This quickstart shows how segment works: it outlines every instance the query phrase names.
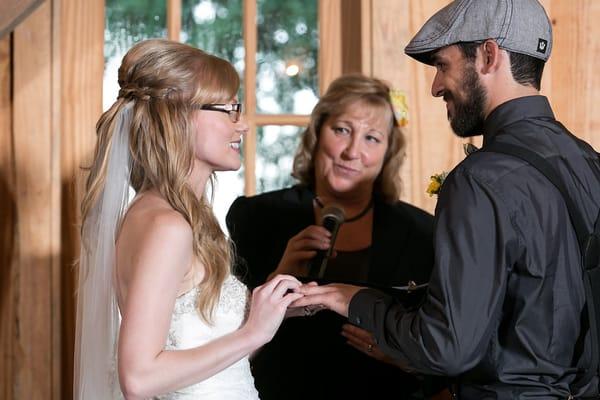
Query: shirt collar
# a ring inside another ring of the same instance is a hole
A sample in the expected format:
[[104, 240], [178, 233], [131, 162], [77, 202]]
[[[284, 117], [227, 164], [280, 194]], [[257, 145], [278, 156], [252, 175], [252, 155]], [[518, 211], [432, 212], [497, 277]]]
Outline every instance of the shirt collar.
[[510, 100], [500, 105], [493, 110], [485, 121], [484, 126], [484, 145], [494, 137], [505, 127], [517, 121], [532, 118], [555, 118], [548, 100], [545, 96], [537, 95], [533, 95]]

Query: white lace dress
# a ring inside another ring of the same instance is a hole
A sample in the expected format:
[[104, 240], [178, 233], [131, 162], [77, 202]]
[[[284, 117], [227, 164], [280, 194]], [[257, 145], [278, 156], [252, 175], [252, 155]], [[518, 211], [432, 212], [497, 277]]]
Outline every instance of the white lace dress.
[[[225, 281], [222, 288], [218, 305], [215, 311], [213, 326], [208, 325], [201, 320], [196, 310], [197, 287], [177, 298], [174, 309], [165, 350], [181, 350], [196, 347], [204, 344], [233, 331], [240, 327], [244, 319], [249, 298], [249, 293], [245, 285], [233, 276], [229, 276]], [[163, 400], [258, 400], [258, 394], [254, 386], [254, 381], [247, 356], [219, 373], [199, 383], [155, 398]]]

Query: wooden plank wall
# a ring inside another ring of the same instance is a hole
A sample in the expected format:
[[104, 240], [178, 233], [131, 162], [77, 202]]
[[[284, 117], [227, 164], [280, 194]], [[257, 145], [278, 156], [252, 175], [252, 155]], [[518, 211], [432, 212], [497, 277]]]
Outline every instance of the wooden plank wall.
[[61, 0], [60, 24], [61, 52], [60, 59], [61, 67], [61, 89], [60, 93], [61, 105], [61, 184], [62, 190], [61, 213], [62, 220], [61, 241], [61, 310], [64, 317], [61, 327], [62, 346], [64, 358], [62, 364], [62, 399], [72, 398], [72, 380], [75, 319], [75, 298], [76, 276], [73, 272], [79, 253], [80, 206], [84, 191], [85, 179], [85, 172], [83, 168], [89, 166], [96, 138], [95, 125], [102, 112], [102, 79], [104, 71], [104, 0]]
[[319, 33], [322, 44], [319, 50], [319, 55], [318, 66], [320, 93], [324, 93], [332, 80], [342, 74], [342, 64], [341, 66], [343, 44], [342, 33], [342, 23], [341, 19], [342, 13], [342, 0], [320, 0], [318, 5], [319, 27]]
[[58, 314], [53, 295], [56, 291], [55, 271], [58, 267], [59, 213], [57, 203], [60, 186], [58, 179], [58, 136], [52, 130], [53, 79], [51, 2], [46, 2], [39, 7], [13, 31], [13, 59], [12, 82], [13, 86], [12, 137], [15, 176], [13, 198], [16, 213], [15, 268], [9, 290], [13, 293], [13, 314], [15, 318], [10, 321], [12, 333], [12, 390], [8, 398], [46, 398], [53, 393], [53, 360], [60, 357], [60, 353], [53, 340], [57, 332], [53, 323]]
[[590, 142], [596, 150], [600, 150], [600, 115], [595, 108], [600, 102], [600, 76], [596, 69], [600, 61], [600, 2], [596, 0], [573, 0], [568, 2], [557, 0], [545, 1], [550, 3], [550, 16], [553, 21], [554, 32], [555, 36], [550, 75], [551, 80], [550, 97], [558, 118], [577, 135]]
[[40, 5], [44, 0], [3, 0], [0, 4], [0, 37], [4, 36], [6, 33], [11, 32], [14, 28]]
[[[83, 182], [80, 167], [86, 165], [94, 142], [94, 125], [100, 114], [103, 66], [104, 0], [47, 0], [10, 34], [0, 39], [0, 322], [0, 398], [9, 400], [24, 399], [71, 399], [73, 333], [74, 329], [74, 276], [72, 266], [77, 256], [79, 246], [78, 223]], [[420, 26], [434, 11], [447, 4], [448, 0], [359, 0], [353, 0], [352, 9], [341, 12], [341, 0], [321, 3], [320, 7], [333, 7], [337, 12], [355, 18], [360, 9], [362, 47], [346, 68], [341, 65], [342, 54], [350, 54], [340, 38], [337, 46], [326, 51], [339, 61], [321, 60], [325, 85], [341, 71], [355, 70], [360, 59], [363, 71], [385, 79], [406, 92], [410, 109], [410, 120], [406, 132], [409, 144], [407, 161], [403, 173], [405, 188], [404, 198], [431, 211], [436, 203], [424, 193], [430, 174], [451, 168], [463, 158], [462, 142], [450, 132], [442, 102], [429, 94], [434, 71], [403, 56], [403, 47]], [[554, 51], [543, 81], [543, 91], [553, 102], [557, 116], [577, 134], [600, 149], [600, 115], [592, 109], [600, 100], [600, 76], [592, 70], [600, 60], [600, 27], [595, 21], [600, 20], [600, 3], [596, 0], [542, 0], [554, 22], [555, 34]], [[352, 25], [326, 25], [323, 35], [335, 36]]]
[[[403, 198], [432, 212], [437, 199], [424, 193], [431, 174], [449, 170], [463, 159], [462, 143], [466, 140], [456, 138], [452, 133], [447, 122], [445, 109], [442, 100], [431, 97], [430, 89], [435, 70], [416, 62], [403, 54], [403, 48], [428, 18], [450, 1], [444, 0], [399, 1], [395, 0], [363, 0], [371, 9], [371, 63], [366, 65], [364, 71], [389, 81], [393, 87], [405, 91], [408, 97], [409, 113], [409, 123], [405, 131], [408, 139], [408, 155], [402, 174], [404, 185]], [[545, 71], [541, 93], [548, 96], [559, 119], [577, 135], [589, 141], [596, 149], [600, 149], [600, 114], [593, 109], [600, 101], [600, 76], [593, 70], [600, 60], [600, 26], [596, 23], [600, 18], [600, 2], [596, 0], [541, 0], [553, 22], [554, 34], [554, 50]], [[481, 140], [475, 139], [475, 144], [479, 144]]]
[[447, 122], [445, 108], [439, 99], [434, 99], [430, 94], [430, 85], [434, 75], [434, 68], [427, 68], [413, 61], [403, 54], [403, 48], [425, 20], [443, 5], [449, 2], [440, 0], [412, 1], [372, 0], [372, 55], [371, 74], [386, 80], [395, 88], [405, 92], [408, 100], [409, 112], [409, 124], [404, 131], [407, 138], [407, 157], [402, 172], [404, 186], [403, 199], [432, 211], [435, 205], [434, 200], [424, 193], [430, 175], [449, 168], [461, 159], [460, 141], [452, 135]]
[[13, 358], [9, 352], [13, 347], [14, 333], [13, 322], [15, 318], [15, 296], [17, 292], [15, 285], [18, 264], [15, 259], [16, 233], [15, 172], [14, 154], [12, 141], [11, 92], [12, 73], [11, 68], [11, 52], [12, 34], [0, 39], [0, 204], [0, 322], [0, 393], [0, 398], [7, 399], [12, 399]]
[[17, 26], [14, 31], [0, 40], [0, 264], [0, 398], [9, 400], [24, 399], [72, 399], [72, 381], [75, 302], [73, 265], [79, 250], [79, 207], [82, 191], [82, 167], [88, 164], [95, 139], [94, 126], [101, 112], [102, 104], [104, 1], [47, 0]]

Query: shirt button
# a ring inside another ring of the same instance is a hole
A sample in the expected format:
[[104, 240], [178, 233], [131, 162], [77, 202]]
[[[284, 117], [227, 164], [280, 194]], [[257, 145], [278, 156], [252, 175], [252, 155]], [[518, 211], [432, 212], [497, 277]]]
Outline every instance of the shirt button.
[[359, 325], [361, 324], [361, 319], [358, 315], [356, 318], [356, 324]]

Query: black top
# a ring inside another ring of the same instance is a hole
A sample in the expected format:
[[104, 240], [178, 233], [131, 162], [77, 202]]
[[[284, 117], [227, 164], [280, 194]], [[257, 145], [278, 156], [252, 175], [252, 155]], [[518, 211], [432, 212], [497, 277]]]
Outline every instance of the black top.
[[[419, 389], [421, 381], [393, 366], [376, 361], [346, 344], [340, 328], [348, 320], [330, 311], [322, 311], [311, 317], [298, 317], [285, 320], [274, 339], [260, 350], [251, 361], [256, 384], [262, 400], [279, 399], [361, 398], [386, 399], [410, 398], [408, 394]], [[227, 224], [239, 256], [246, 265], [246, 282], [252, 287], [262, 284], [278, 264], [289, 239], [314, 222], [313, 203], [314, 194], [306, 187], [296, 186], [291, 188], [250, 197], [240, 197], [232, 204], [227, 217]], [[421, 210], [401, 202], [392, 205], [376, 200], [374, 206], [374, 218], [368, 281], [375, 285], [386, 286], [405, 286], [411, 279], [418, 284], [428, 281], [433, 260], [432, 245], [432, 216]], [[412, 294], [404, 301], [418, 303], [418, 294]], [[439, 383], [433, 391], [441, 389]]]
[[[349, 320], [368, 330], [374, 330], [381, 346], [419, 371], [458, 376], [461, 399], [499, 399], [566, 398], [570, 395], [598, 396], [597, 378], [587, 384], [581, 393], [571, 393], [571, 386], [578, 376], [578, 370], [589, 365], [589, 341], [582, 352], [581, 320], [585, 299], [581, 273], [579, 245], [564, 201], [557, 189], [534, 167], [517, 157], [491, 152], [473, 152], [450, 173], [441, 187], [435, 217], [435, 264], [425, 302], [417, 311], [404, 310], [385, 294], [372, 290], [359, 291], [350, 302]], [[556, 121], [545, 96], [529, 96], [506, 102], [495, 109], [485, 122], [484, 148], [491, 140], [525, 147], [541, 155], [556, 169], [586, 220], [587, 229], [591, 230], [600, 206], [600, 167], [596, 153], [584, 142], [574, 138]]]
[[337, 250], [336, 256], [328, 260], [327, 266], [324, 275], [323, 274], [324, 279], [334, 282], [368, 282], [368, 278], [370, 262], [370, 247], [355, 251], [341, 251]]

